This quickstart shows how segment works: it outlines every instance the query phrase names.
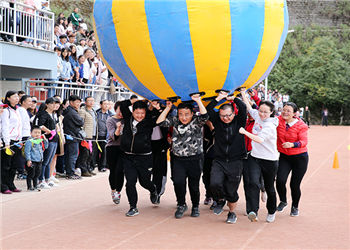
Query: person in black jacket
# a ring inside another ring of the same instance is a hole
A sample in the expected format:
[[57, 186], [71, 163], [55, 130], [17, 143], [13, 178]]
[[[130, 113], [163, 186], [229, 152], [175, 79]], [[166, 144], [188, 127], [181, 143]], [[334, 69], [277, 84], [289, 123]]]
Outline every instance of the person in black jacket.
[[[138, 178], [141, 186], [150, 191], [150, 199], [153, 204], [157, 204], [158, 196], [157, 190], [155, 184], [151, 181], [152, 165], [153, 167], [152, 154], [151, 137], [153, 129], [156, 125], [156, 120], [160, 112], [155, 109], [152, 111], [148, 110], [146, 102], [133, 100], [126, 100], [122, 102], [120, 107], [124, 120], [124, 125], [121, 137], [121, 143], [120, 147], [123, 153], [122, 159], [126, 180], [126, 192], [130, 206], [130, 210], [126, 214], [126, 216], [134, 216], [139, 214], [137, 207], [137, 196], [136, 183]], [[132, 108], [133, 112], [128, 109], [131, 104], [133, 104]]]
[[75, 172], [75, 167], [78, 156], [79, 146], [79, 140], [76, 138], [79, 138], [79, 132], [84, 124], [84, 120], [80, 116], [78, 112], [81, 103], [81, 99], [75, 95], [71, 95], [69, 98], [69, 106], [64, 110], [63, 115], [64, 116], [63, 123], [64, 130], [65, 134], [70, 135], [66, 137], [65, 152], [65, 165], [66, 175], [68, 179], [77, 179], [82, 178], [74, 174]]
[[[240, 99], [228, 96], [226, 92], [221, 91], [216, 99], [212, 100], [211, 102], [207, 107], [209, 117], [215, 128], [214, 159], [211, 172], [210, 184], [214, 198], [214, 199], [218, 201], [216, 206], [214, 209], [214, 213], [218, 215], [222, 213], [227, 199], [228, 203], [229, 211], [226, 223], [235, 223], [237, 219], [234, 210], [239, 197], [237, 191], [240, 183], [243, 167], [243, 159], [247, 157], [243, 134], [242, 136], [239, 132], [240, 127], [245, 127], [247, 112], [246, 106]], [[233, 104], [224, 104], [220, 107], [219, 112], [215, 112], [213, 109], [224, 98], [229, 101], [233, 101], [238, 108], [238, 113], [236, 116]]]

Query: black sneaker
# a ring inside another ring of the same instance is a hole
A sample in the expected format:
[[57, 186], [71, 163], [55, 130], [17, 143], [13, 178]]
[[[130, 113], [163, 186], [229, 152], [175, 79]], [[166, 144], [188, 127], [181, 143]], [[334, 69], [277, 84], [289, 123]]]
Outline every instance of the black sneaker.
[[160, 199], [161, 195], [158, 195], [157, 198], [156, 204], [159, 205], [160, 203]]
[[226, 202], [225, 200], [221, 200], [217, 202], [217, 204], [213, 210], [214, 212], [214, 214], [219, 215], [223, 212], [223, 207], [225, 206]]
[[282, 212], [287, 205], [287, 204], [288, 203], [284, 202], [281, 201], [277, 207], [276, 210], [280, 212]]
[[126, 214], [126, 216], [131, 217], [138, 215], [139, 213], [137, 208], [130, 208], [130, 209]]
[[158, 194], [156, 189], [154, 192], [150, 193], [150, 199], [151, 203], [156, 205], [160, 203], [157, 203], [158, 199]]
[[199, 208], [197, 205], [196, 207], [192, 207], [191, 217], [199, 217], [200, 215]]
[[28, 187], [28, 191], [34, 191], [35, 190], [34, 187]]
[[175, 214], [175, 218], [177, 218], [178, 219], [183, 217], [185, 210], [186, 212], [188, 208], [186, 204], [182, 205], [180, 205], [178, 206], [176, 211]]
[[215, 206], [216, 208], [217, 203], [214, 199], [213, 202], [211, 206], [210, 205], [210, 210], [214, 210]]
[[227, 218], [226, 223], [232, 223], [230, 224], [236, 223], [237, 219], [237, 217], [235, 213], [233, 212], [229, 212]]
[[292, 206], [290, 216], [294, 217], [299, 216], [299, 212], [298, 208], [294, 207], [295, 206]]

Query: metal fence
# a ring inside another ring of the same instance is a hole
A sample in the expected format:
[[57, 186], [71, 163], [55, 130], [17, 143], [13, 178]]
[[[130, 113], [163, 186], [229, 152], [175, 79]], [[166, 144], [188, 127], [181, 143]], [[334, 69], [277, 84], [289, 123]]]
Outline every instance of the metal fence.
[[70, 95], [76, 95], [83, 99], [88, 96], [94, 96], [96, 104], [105, 99], [114, 101], [114, 102], [122, 100], [128, 99], [134, 94], [127, 89], [121, 86], [111, 78], [107, 80], [108, 82], [107, 86], [87, 84], [82, 85], [78, 83], [68, 82], [55, 81], [41, 80], [35, 80], [23, 79], [22, 83], [26, 94], [37, 97], [39, 103], [45, 102], [46, 99], [55, 95], [59, 95], [62, 100], [68, 99]]
[[35, 9], [34, 7], [12, 0], [0, 0], [0, 32], [1, 36], [14, 42], [24, 41], [37, 47], [41, 47], [47, 49], [54, 49], [54, 13], [49, 11]]

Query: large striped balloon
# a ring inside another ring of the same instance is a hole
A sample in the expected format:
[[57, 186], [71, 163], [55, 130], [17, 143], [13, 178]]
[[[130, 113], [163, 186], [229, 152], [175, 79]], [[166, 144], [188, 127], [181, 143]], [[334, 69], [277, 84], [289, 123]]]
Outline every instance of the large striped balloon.
[[288, 16], [286, 0], [95, 0], [94, 7], [94, 22], [98, 46], [102, 54], [103, 60], [120, 82], [134, 92], [148, 99], [164, 99], [175, 96], [180, 96], [182, 100], [190, 100], [189, 93], [204, 91], [207, 97], [213, 96], [216, 89], [225, 89], [233, 91], [240, 86], [251, 87], [266, 78], [272, 69], [278, 58], [287, 35], [288, 27]]

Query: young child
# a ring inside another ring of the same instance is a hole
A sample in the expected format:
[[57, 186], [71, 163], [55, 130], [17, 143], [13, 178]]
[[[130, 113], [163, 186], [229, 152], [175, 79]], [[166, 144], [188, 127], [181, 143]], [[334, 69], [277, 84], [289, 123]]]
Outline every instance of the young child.
[[[28, 191], [35, 191], [33, 190], [41, 191], [37, 187], [38, 178], [41, 172], [42, 165], [43, 159], [43, 152], [48, 146], [48, 142], [46, 138], [41, 136], [41, 127], [34, 125], [31, 129], [31, 136], [25, 144], [24, 153], [26, 161], [27, 173], [27, 185]], [[33, 186], [32, 184], [33, 181]]]

